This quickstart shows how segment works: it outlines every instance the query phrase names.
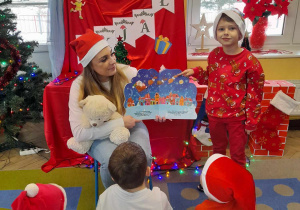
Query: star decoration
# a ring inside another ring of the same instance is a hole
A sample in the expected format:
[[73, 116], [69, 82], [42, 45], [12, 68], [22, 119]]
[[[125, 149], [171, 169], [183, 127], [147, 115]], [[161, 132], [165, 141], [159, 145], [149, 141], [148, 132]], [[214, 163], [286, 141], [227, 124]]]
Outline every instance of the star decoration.
[[201, 35], [208, 37], [206, 38], [210, 38], [209, 32], [209, 28], [213, 26], [213, 23], [207, 23], [206, 21], [205, 14], [202, 15], [202, 16], [199, 24], [191, 24], [191, 26], [197, 30], [197, 32], [195, 38], [196, 39], [201, 36], [203, 36]]
[[122, 41], [122, 38], [124, 38], [119, 35], [119, 37], [117, 37], [118, 41]]

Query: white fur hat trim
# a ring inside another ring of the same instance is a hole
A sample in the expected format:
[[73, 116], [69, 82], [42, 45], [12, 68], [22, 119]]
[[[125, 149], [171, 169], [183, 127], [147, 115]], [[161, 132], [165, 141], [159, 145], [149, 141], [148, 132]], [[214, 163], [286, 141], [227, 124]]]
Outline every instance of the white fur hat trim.
[[288, 115], [290, 115], [296, 107], [300, 106], [300, 102], [298, 102], [293, 99], [284, 93], [280, 90], [280, 92], [279, 90], [273, 99], [272, 99], [270, 103], [275, 107], [284, 113]]
[[231, 18], [236, 23], [239, 28], [240, 33], [241, 31], [242, 37], [240, 40], [244, 38], [245, 32], [245, 23], [244, 19], [241, 15], [241, 12], [239, 10], [235, 9], [230, 9], [232, 10], [225, 10], [219, 13], [215, 19], [213, 27], [214, 38], [217, 40], [216, 34], [217, 26], [222, 15], [223, 14], [225, 14]]

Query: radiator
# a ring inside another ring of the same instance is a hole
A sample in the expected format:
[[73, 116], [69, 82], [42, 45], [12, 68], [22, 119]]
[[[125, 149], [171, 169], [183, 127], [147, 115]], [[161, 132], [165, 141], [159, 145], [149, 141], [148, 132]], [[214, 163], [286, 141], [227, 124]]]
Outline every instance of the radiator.
[[[286, 80], [288, 81], [294, 84], [295, 84], [296, 88], [295, 92], [294, 97], [295, 100], [300, 102], [300, 80]], [[298, 107], [294, 109], [294, 111], [289, 115], [292, 116], [300, 116], [300, 106], [298, 106]]]

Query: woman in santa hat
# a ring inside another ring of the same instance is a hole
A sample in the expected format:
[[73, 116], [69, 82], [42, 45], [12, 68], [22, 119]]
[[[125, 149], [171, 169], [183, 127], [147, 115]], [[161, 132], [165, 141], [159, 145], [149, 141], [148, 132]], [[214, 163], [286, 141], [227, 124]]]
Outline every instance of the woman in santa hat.
[[105, 188], [107, 188], [114, 183], [108, 170], [108, 165], [109, 159], [112, 153], [117, 146], [108, 139], [110, 134], [116, 127], [124, 126], [130, 130], [130, 136], [129, 140], [138, 144], [143, 148], [147, 156], [148, 166], [151, 166], [151, 150], [148, 131], [145, 125], [141, 121], [128, 116], [114, 120], [110, 120], [99, 127], [83, 128], [81, 124], [82, 109], [79, 105], [79, 101], [90, 95], [103, 95], [114, 104], [121, 115], [125, 114], [124, 103], [125, 99], [123, 90], [126, 84], [130, 82], [132, 78], [137, 75], [137, 69], [116, 63], [116, 58], [109, 45], [103, 36], [94, 33], [92, 30], [88, 29], [86, 33], [74, 40], [70, 44], [77, 54], [79, 61], [84, 68], [83, 73], [75, 79], [71, 86], [69, 102], [69, 119], [73, 136], [77, 142], [95, 140], [87, 153], [101, 163], [100, 172], [102, 182]]

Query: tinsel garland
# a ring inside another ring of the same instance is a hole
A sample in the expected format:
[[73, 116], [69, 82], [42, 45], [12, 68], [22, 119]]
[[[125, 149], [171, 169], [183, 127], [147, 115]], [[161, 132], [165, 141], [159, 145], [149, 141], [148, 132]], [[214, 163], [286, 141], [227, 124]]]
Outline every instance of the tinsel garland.
[[1, 89], [8, 85], [11, 80], [15, 77], [21, 65], [21, 58], [18, 50], [5, 39], [1, 38], [0, 39], [0, 46], [1, 48], [10, 50], [10, 53], [14, 61], [10, 66], [8, 66], [4, 74], [0, 79], [0, 89]]

